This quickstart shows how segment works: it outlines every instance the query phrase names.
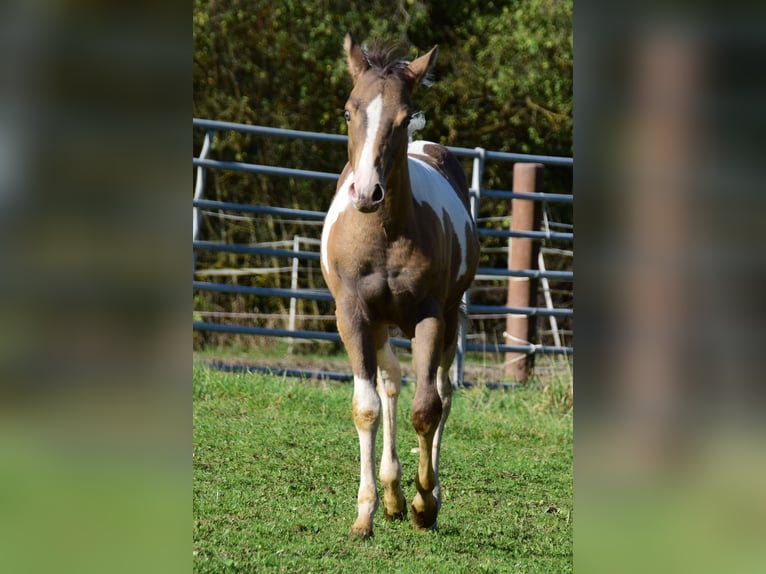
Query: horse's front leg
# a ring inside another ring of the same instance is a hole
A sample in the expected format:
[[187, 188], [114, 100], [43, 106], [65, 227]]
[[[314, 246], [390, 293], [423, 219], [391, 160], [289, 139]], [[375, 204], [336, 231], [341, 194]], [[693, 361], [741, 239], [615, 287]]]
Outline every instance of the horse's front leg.
[[443, 406], [437, 387], [437, 370], [440, 363], [443, 335], [443, 321], [436, 317], [427, 317], [417, 324], [415, 334], [416, 343], [413, 349], [413, 357], [416, 370], [417, 386], [412, 408], [412, 422], [419, 439], [419, 462], [416, 483], [417, 493], [412, 503], [413, 521], [419, 529], [435, 529], [439, 506], [434, 494], [437, 478], [434, 470], [433, 451], [434, 439], [442, 421]]
[[375, 474], [375, 452], [376, 438], [380, 417], [380, 400], [375, 388], [375, 377], [354, 374], [354, 390], [352, 406], [353, 417], [359, 440], [360, 454], [360, 480], [357, 501], [357, 518], [350, 532], [351, 536], [367, 539], [373, 535], [373, 518], [378, 505], [378, 497]]
[[349, 536], [365, 539], [373, 536], [373, 518], [378, 505], [378, 496], [375, 473], [376, 437], [380, 419], [381, 402], [375, 387], [376, 359], [374, 336], [370, 328], [348, 321], [338, 308], [338, 328], [351, 362], [354, 379], [354, 388], [352, 404], [352, 413], [359, 440], [360, 454], [360, 478], [357, 501], [357, 517], [350, 531]]
[[401, 467], [396, 448], [396, 430], [397, 404], [401, 386], [401, 369], [389, 342], [385, 342], [382, 348], [377, 349], [378, 375], [378, 390], [382, 405], [383, 431], [383, 445], [380, 469], [380, 477], [384, 490], [383, 501], [386, 520], [404, 519], [407, 513], [406, 504], [401, 486]]

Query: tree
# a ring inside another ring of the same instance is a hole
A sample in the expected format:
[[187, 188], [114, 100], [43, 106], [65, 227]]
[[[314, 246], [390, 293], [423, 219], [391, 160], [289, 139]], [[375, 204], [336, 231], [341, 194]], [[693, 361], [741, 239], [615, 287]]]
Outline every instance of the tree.
[[[416, 100], [426, 112], [428, 123], [423, 136], [446, 144], [552, 155], [570, 155], [572, 151], [572, 0], [445, 1], [437, 7], [417, 0], [363, 3], [288, 0], [281, 3], [235, 0], [195, 0], [193, 22], [194, 58], [193, 114], [197, 117], [335, 133], [346, 130], [341, 113], [350, 85], [341, 46], [345, 31], [351, 31], [359, 39], [384, 38], [416, 46], [422, 52], [439, 43], [438, 81], [430, 90], [421, 90]], [[217, 149], [238, 160], [287, 162], [319, 155], [305, 145], [281, 141], [257, 146], [251, 139], [230, 133]], [[338, 172], [342, 166], [344, 152], [335, 150], [314, 168]], [[312, 198], [305, 197], [300, 204], [309, 206]], [[236, 196], [241, 190], [229, 189]], [[410, 56], [418, 54], [413, 46]]]

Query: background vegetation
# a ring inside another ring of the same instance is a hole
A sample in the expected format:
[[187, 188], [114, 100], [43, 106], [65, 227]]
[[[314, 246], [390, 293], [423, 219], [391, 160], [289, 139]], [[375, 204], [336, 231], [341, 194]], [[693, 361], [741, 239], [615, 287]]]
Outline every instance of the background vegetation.
[[[418, 136], [449, 145], [551, 155], [572, 155], [572, 0], [447, 0], [437, 3], [409, 0], [391, 2], [220, 0], [194, 0], [193, 29], [194, 50], [193, 111], [194, 117], [321, 132], [346, 133], [342, 110], [351, 86], [341, 42], [348, 30], [363, 44], [378, 40], [399, 42], [410, 59], [438, 43], [441, 52], [435, 70], [437, 83], [416, 93], [415, 105], [426, 112], [427, 126]], [[205, 198], [325, 211], [334, 193], [333, 184], [209, 170]], [[273, 138], [261, 138], [228, 132], [217, 139], [210, 157], [339, 173], [346, 160], [345, 147]], [[208, 213], [203, 219], [200, 238], [235, 243], [259, 243], [301, 236], [318, 237], [320, 226], [269, 217], [234, 219]], [[286, 314], [287, 300], [237, 297], [198, 292], [194, 309], [204, 312], [253, 312], [277, 317]], [[276, 258], [200, 252], [197, 261], [197, 269], [283, 268], [290, 263]], [[512, 190], [511, 164], [487, 163], [483, 188]], [[508, 227], [508, 201], [482, 200], [481, 216], [487, 226]], [[571, 193], [572, 169], [545, 168], [545, 191]], [[225, 280], [259, 286], [289, 287], [289, 273], [264, 275], [228, 276]], [[503, 238], [483, 238], [482, 266], [505, 267], [506, 255], [494, 248], [507, 246]], [[504, 304], [505, 282], [495, 282], [475, 294], [476, 303]], [[303, 263], [299, 287], [324, 287], [318, 267]], [[304, 313], [332, 315], [332, 305], [306, 301], [298, 303]], [[549, 205], [551, 220], [572, 223], [571, 206]], [[558, 306], [569, 306], [571, 283], [559, 283], [554, 297]], [[549, 269], [571, 269], [571, 259], [552, 257], [546, 262]], [[503, 320], [481, 326], [502, 341]], [[196, 343], [220, 341], [220, 335], [195, 333]], [[198, 153], [205, 133], [194, 131], [194, 152]], [[322, 330], [333, 327], [325, 322], [302, 326]]]
[[[474, 0], [431, 3], [414, 0], [387, 2], [326, 1], [194, 0], [194, 73], [193, 114], [197, 117], [341, 134], [346, 129], [341, 113], [350, 84], [342, 49], [342, 37], [350, 30], [361, 42], [374, 38], [402, 43], [413, 57], [437, 43], [440, 47], [436, 84], [419, 95], [429, 122], [424, 135], [448, 145], [476, 146], [507, 151], [572, 155], [572, 0]], [[228, 140], [226, 150], [241, 160], [256, 151], [245, 141]]]

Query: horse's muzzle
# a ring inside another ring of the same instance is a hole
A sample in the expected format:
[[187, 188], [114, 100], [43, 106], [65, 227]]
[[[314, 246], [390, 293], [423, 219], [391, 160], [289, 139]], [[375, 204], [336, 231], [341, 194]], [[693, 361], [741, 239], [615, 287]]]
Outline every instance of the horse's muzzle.
[[352, 203], [357, 210], [364, 213], [370, 213], [376, 211], [382, 204], [385, 198], [385, 191], [383, 187], [379, 182], [375, 184], [370, 192], [366, 193], [359, 193], [352, 182], [349, 192]]

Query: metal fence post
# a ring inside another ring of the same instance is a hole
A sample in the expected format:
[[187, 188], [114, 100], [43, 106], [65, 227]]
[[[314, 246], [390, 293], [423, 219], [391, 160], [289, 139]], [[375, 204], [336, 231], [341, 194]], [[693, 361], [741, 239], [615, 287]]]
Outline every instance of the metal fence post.
[[[541, 276], [542, 289], [547, 309], [553, 310], [554, 306], [551, 294], [550, 285], [546, 276]], [[554, 346], [558, 347], [562, 346], [561, 338], [559, 333], [558, 322], [555, 315], [549, 315], [549, 321], [551, 332], [554, 342]], [[543, 253], [541, 249], [538, 254], [538, 267], [541, 272], [545, 272], [546, 270]]]
[[[530, 346], [531, 354], [515, 352], [505, 354], [505, 373], [515, 382], [525, 382], [534, 363], [534, 343], [536, 328], [536, 317], [516, 314], [509, 314], [506, 321], [506, 336], [512, 345], [526, 344]], [[533, 239], [512, 237], [509, 253], [509, 270], [532, 269], [537, 262], [537, 252], [540, 246]], [[539, 212], [539, 204], [531, 200], [513, 198], [511, 209], [511, 231], [534, 231]], [[540, 190], [540, 177], [542, 164], [532, 163], [515, 163], [513, 173], [513, 188], [515, 193], [534, 193]], [[537, 283], [528, 277], [509, 277], [507, 300], [507, 307], [536, 307], [531, 302], [531, 296], [537, 292], [533, 288]]]
[[[206, 181], [206, 168], [203, 166], [198, 166], [197, 171], [197, 175], [194, 194], [194, 200], [201, 199], [203, 194]], [[202, 160], [206, 158], [213, 141], [214, 133], [212, 130], [207, 130], [199, 156]], [[199, 227], [200, 219], [198, 209], [193, 206], [193, 242], [197, 240], [199, 232]], [[193, 250], [193, 274], [196, 270], [196, 252]]]
[[[291, 296], [290, 301], [288, 328], [289, 331], [295, 331], [296, 311], [297, 298]], [[298, 283], [299, 259], [293, 256], [291, 272], [291, 288], [293, 291], [297, 291]], [[297, 254], [300, 250], [300, 236], [295, 235], [293, 239], [293, 251]], [[292, 354], [294, 341], [291, 336], [288, 340], [288, 354]]]
[[[194, 200], [201, 199], [204, 190], [206, 178], [206, 168], [203, 166], [198, 166], [197, 171], [197, 176], [194, 195]], [[200, 153], [199, 158], [204, 159], [206, 158], [213, 140], [214, 132], [209, 130], [206, 133]], [[193, 241], [197, 239], [199, 231], [199, 216], [197, 208], [193, 206]]]
[[[464, 381], [465, 351], [467, 342], [468, 320], [468, 311], [470, 304], [470, 286], [464, 293], [461, 300], [462, 311], [460, 315], [458, 325], [457, 350], [452, 379], [453, 388], [457, 389], [462, 386]], [[485, 156], [485, 151], [482, 147], [475, 148], [477, 154], [473, 160], [471, 185], [469, 189], [469, 197], [471, 212], [474, 222], [478, 221], [479, 208]]]

